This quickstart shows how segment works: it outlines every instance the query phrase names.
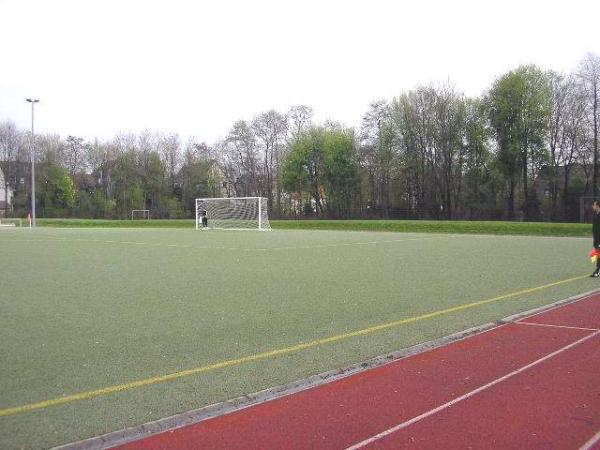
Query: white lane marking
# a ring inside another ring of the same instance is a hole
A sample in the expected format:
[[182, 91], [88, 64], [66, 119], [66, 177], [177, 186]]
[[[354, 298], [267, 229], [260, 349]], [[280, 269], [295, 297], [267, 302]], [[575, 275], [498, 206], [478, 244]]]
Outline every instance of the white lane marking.
[[355, 450], [361, 448], [404, 428], [446, 409], [455, 404], [471, 397], [487, 389], [537, 365], [600, 334], [600, 331], [596, 331], [588, 335], [537, 360], [486, 384], [459, 397], [453, 400], [393, 427], [347, 448], [346, 450]]
[[595, 445], [596, 444], [600, 442], [600, 431], [598, 431], [595, 435], [582, 446], [579, 450], [591, 450]]
[[549, 324], [535, 323], [531, 322], [517, 321], [519, 322], [514, 322], [515, 324], [520, 325], [537, 326], [542, 327], [559, 328], [570, 329], [588, 331], [600, 331], [600, 329], [594, 328], [577, 327], [571, 326], [559, 325]]

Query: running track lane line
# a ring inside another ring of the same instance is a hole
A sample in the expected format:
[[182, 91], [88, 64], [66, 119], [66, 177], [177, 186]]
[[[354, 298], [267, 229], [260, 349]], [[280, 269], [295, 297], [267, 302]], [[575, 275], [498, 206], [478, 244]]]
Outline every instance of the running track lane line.
[[573, 326], [557, 325], [550, 324], [536, 323], [520, 321], [519, 321], [515, 323], [522, 325], [532, 326], [545, 327], [560, 328], [577, 330], [588, 331], [600, 331], [599, 329], [595, 328], [577, 327]]
[[600, 331], [596, 331], [588, 335], [541, 358], [508, 374], [467, 393], [451, 401], [402, 423], [371, 437], [349, 447], [345, 450], [356, 450], [364, 447], [385, 437], [411, 425], [419, 421], [435, 414], [455, 404], [473, 396], [487, 389], [535, 366], [594, 337], [600, 335]]
[[596, 446], [594, 445], [600, 443], [600, 431], [598, 431], [595, 435], [582, 446], [579, 450], [591, 450]]
[[588, 275], [583, 275], [495, 297], [454, 307], [379, 325], [348, 333], [336, 335], [288, 347], [246, 356], [236, 359], [228, 360], [209, 365], [201, 366], [161, 376], [153, 377], [113, 386], [77, 393], [43, 401], [4, 409], [0, 409], [0, 417], [15, 415], [59, 405], [85, 400], [116, 393], [140, 387], [157, 384], [223, 368], [242, 364], [248, 362], [289, 354], [354, 337], [362, 336], [383, 330], [455, 312], [538, 291], [588, 277]]

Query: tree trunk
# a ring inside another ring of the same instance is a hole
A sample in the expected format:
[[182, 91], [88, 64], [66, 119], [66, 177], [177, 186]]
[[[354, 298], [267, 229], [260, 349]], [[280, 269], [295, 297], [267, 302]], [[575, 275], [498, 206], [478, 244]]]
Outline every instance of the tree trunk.
[[509, 186], [508, 207], [508, 218], [512, 220], [515, 217], [514, 212], [514, 199], [515, 185], [514, 176], [511, 176], [509, 180]]
[[522, 162], [523, 168], [522, 166], [523, 189], [524, 199], [523, 214], [526, 221], [529, 217], [529, 202], [528, 181], [527, 158], [527, 148], [522, 153]]
[[568, 189], [569, 175], [570, 175], [568, 167], [565, 167], [563, 185], [563, 203], [563, 218], [564, 220], [567, 211], [568, 205], [568, 197], [567, 199]]

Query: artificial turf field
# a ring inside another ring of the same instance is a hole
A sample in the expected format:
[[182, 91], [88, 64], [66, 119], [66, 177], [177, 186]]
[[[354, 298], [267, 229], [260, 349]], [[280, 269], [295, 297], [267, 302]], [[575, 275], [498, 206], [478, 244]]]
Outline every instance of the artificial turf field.
[[315, 231], [237, 232], [166, 229], [40, 229], [0, 229], [0, 448], [45, 448], [128, 427], [334, 369], [501, 318], [599, 287], [599, 280], [585, 277], [593, 268], [586, 257], [591, 239], [546, 237]]

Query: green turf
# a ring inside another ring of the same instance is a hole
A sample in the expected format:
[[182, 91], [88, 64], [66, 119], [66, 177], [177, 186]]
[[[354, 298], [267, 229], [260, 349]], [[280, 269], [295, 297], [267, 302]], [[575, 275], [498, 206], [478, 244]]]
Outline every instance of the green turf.
[[[577, 223], [521, 222], [486, 221], [436, 221], [394, 220], [271, 220], [270, 224], [274, 229], [283, 230], [326, 230], [349, 231], [375, 231], [429, 233], [493, 234], [506, 235], [530, 235], [566, 237], [585, 237], [590, 235], [592, 225]], [[38, 225], [45, 227], [94, 227], [127, 228], [182, 228], [189, 229], [194, 227], [194, 221], [189, 219], [181, 220], [110, 220], [88, 219], [38, 219]]]
[[[586, 255], [591, 239], [542, 237], [287, 230], [267, 232], [198, 231], [186, 229], [42, 228], [0, 230], [0, 243], [0, 410], [252, 355], [494, 297], [585, 274], [592, 268]], [[279, 356], [235, 365], [168, 382], [86, 400], [0, 418], [0, 448], [44, 448], [150, 421], [370, 358], [600, 287], [597, 279], [584, 279], [473, 308]]]

